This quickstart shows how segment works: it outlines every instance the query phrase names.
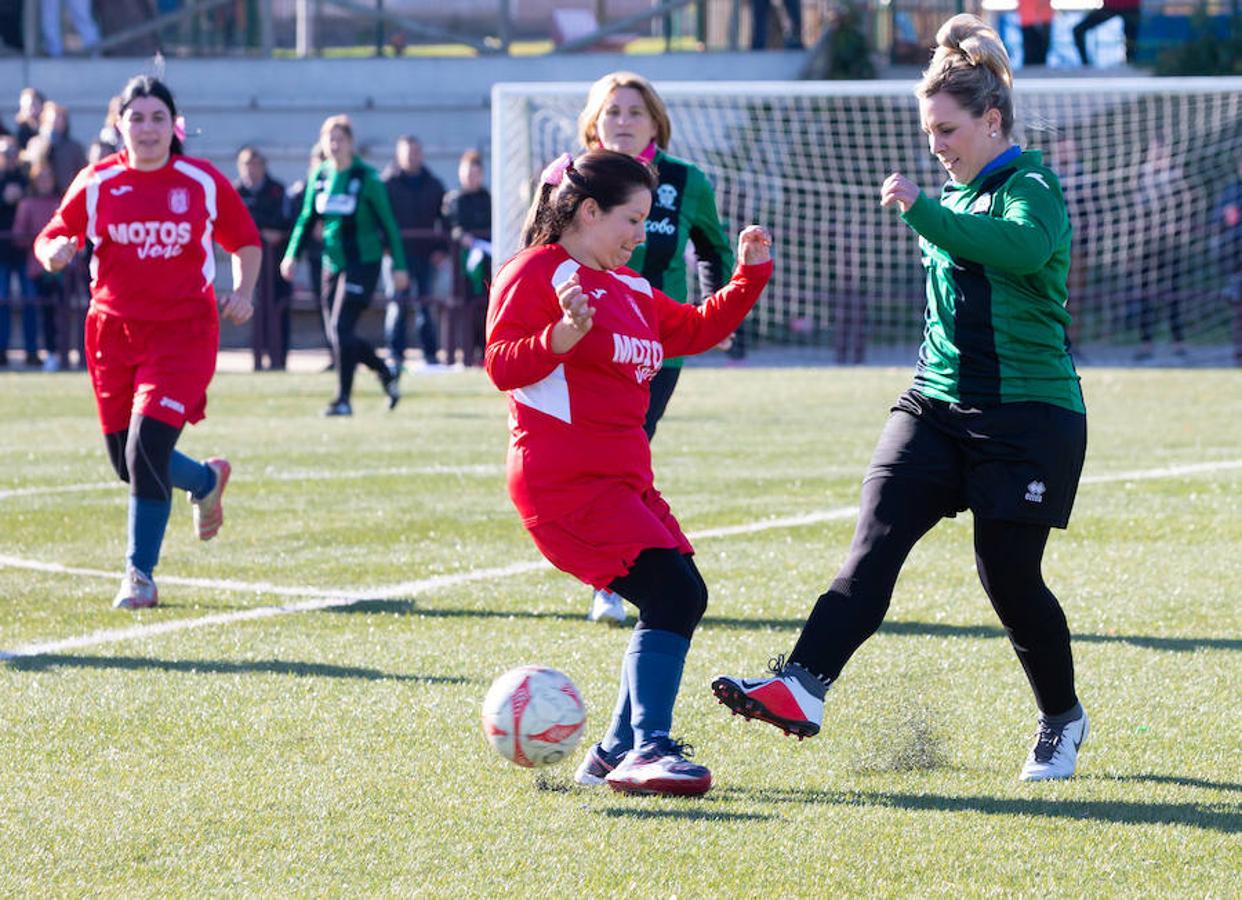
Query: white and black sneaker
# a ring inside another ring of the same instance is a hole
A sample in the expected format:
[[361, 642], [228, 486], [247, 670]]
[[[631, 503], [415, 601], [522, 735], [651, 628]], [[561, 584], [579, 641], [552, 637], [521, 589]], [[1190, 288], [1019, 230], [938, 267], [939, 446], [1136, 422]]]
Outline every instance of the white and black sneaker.
[[1085, 710], [1081, 717], [1062, 725], [1052, 725], [1040, 719], [1036, 732], [1033, 746], [1020, 774], [1020, 781], [1056, 780], [1070, 778], [1075, 774], [1078, 752], [1088, 735], [1088, 721]]

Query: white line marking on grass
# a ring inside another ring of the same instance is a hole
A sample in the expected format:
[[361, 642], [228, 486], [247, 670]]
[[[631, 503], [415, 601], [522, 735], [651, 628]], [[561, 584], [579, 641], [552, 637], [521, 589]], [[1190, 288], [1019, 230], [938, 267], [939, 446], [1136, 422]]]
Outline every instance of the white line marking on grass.
[[[348, 592], [271, 585], [166, 576], [159, 579], [163, 583], [210, 587], [317, 598], [294, 603], [262, 607], [100, 631], [72, 638], [28, 644], [9, 650], [0, 650], [0, 660], [51, 654], [70, 650], [210, 626], [353, 605], [361, 601], [412, 595], [434, 589], [476, 581], [522, 574], [551, 566], [546, 561], [538, 560], [500, 567], [439, 575], [380, 588]], [[60, 566], [0, 556], [0, 565], [41, 571], [111, 578], [117, 577], [116, 573]]]
[[1121, 481], [1147, 480], [1207, 473], [1242, 468], [1242, 460], [1222, 460], [1220, 461], [1179, 465], [1166, 467], [1096, 475], [1083, 477], [1080, 483], [1085, 484], [1112, 483]]
[[[197, 628], [352, 605], [361, 601], [414, 595], [437, 588], [527, 573], [550, 567], [543, 559], [500, 567], [447, 574], [358, 591], [327, 590], [302, 586], [284, 586], [268, 583], [167, 576], [160, 576], [161, 583], [280, 596], [316, 598], [292, 603], [101, 631], [62, 640], [28, 644], [9, 650], [0, 650], [0, 660], [34, 656]], [[693, 541], [803, 526], [850, 518], [858, 513], [856, 505], [800, 515], [700, 530], [690, 535]], [[1147, 480], [1242, 468], [1242, 459], [1095, 475], [1082, 478], [1084, 484], [1116, 483], [1120, 481]], [[42, 562], [0, 555], [0, 567], [100, 578], [117, 578], [119, 573]]]
[[117, 481], [110, 481], [81, 484], [66, 484], [50, 486], [35, 486], [23, 488], [0, 489], [0, 501], [16, 497], [48, 495], [52, 494], [71, 493], [119, 488], [122, 482]]
[[[400, 466], [340, 471], [334, 470], [311, 470], [307, 471], [266, 469], [254, 476], [257, 480], [279, 482], [341, 480], [388, 476], [449, 475], [489, 477], [504, 475], [504, 466], [497, 464]], [[110, 490], [122, 491], [122, 483], [118, 480], [104, 482], [35, 486], [20, 488], [0, 489], [0, 500], [21, 497]]]
[[799, 527], [829, 521], [852, 518], [857, 515], [858, 506], [850, 506], [796, 516], [761, 521], [732, 526], [725, 526], [698, 531], [689, 536], [693, 540], [755, 533], [768, 530]]

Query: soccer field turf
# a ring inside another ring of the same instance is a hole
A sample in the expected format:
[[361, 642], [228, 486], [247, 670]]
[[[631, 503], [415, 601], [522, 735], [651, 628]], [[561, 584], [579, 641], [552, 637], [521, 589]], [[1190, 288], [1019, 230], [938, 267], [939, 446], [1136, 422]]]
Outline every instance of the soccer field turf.
[[[320, 419], [330, 375], [219, 375], [206, 421], [186, 431], [180, 447], [192, 456], [227, 455], [234, 464], [221, 537], [205, 545], [193, 539], [188, 505], [177, 497], [157, 577], [163, 606], [137, 615], [109, 609], [125, 550], [126, 489], [111, 478], [84, 375], [0, 375], [0, 845], [0, 895], [30, 895], [829, 896], [846, 894], [1235, 895], [1242, 893], [1242, 371], [1086, 370], [1090, 449], [1071, 527], [1050, 539], [1044, 574], [1070, 620], [1080, 692], [1092, 729], [1073, 781], [1027, 785], [1016, 780], [1035, 723], [1032, 695], [974, 574], [969, 515], [943, 522], [910, 555], [883, 629], [859, 651], [827, 697], [823, 733], [803, 743], [727, 714], [707, 687], [714, 673], [759, 675], [770, 656], [790, 650], [809, 607], [835, 574], [851, 536], [859, 480], [892, 398], [909, 384], [909, 369], [687, 368], [654, 446], [657, 481], [695, 543], [712, 599], [688, 660], [673, 733], [691, 741], [717, 782], [704, 799], [638, 798], [571, 784], [572, 767], [606, 726], [627, 631], [584, 622], [590, 590], [542, 564], [504, 494], [505, 402], [478, 371], [410, 378], [399, 409], [385, 414], [377, 386], [360, 372], [353, 419]], [[573, 677], [589, 706], [588, 736], [569, 762], [536, 774], [504, 762], [487, 746], [478, 723], [482, 697], [495, 675], [525, 662], [556, 666]]]

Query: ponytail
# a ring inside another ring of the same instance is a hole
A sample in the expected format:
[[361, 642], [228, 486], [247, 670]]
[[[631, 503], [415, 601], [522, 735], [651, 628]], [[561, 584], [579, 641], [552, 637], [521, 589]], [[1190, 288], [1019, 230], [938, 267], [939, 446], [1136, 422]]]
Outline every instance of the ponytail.
[[1001, 113], [1001, 129], [1007, 137], [1012, 131], [1014, 122], [1012, 93], [1013, 77], [1009, 56], [997, 32], [977, 17], [969, 14], [959, 14], [948, 20], [937, 33], [937, 46], [930, 64], [916, 90], [918, 97], [927, 98], [943, 91], [949, 94], [976, 118], [980, 118], [990, 109], [995, 108]]
[[605, 150], [592, 150], [576, 158], [566, 153], [547, 167], [541, 176], [537, 194], [529, 210], [523, 228], [522, 249], [557, 242], [572, 223], [578, 209], [587, 198], [593, 199], [605, 213], [624, 203], [639, 189], [654, 190], [656, 183], [655, 174], [649, 166], [626, 154]]

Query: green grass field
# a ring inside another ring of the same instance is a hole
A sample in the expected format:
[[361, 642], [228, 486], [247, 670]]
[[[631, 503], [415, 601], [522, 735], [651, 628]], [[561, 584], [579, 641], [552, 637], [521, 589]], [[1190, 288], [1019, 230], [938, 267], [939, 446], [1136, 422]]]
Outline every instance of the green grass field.
[[[1051, 538], [1045, 572], [1074, 630], [1079, 692], [1093, 724], [1075, 780], [1039, 786], [1016, 781], [1035, 720], [1029, 689], [974, 574], [969, 516], [943, 522], [910, 556], [883, 630], [860, 650], [828, 697], [823, 733], [801, 744], [766, 726], [729, 717], [707, 688], [714, 673], [759, 674], [770, 656], [789, 651], [809, 606], [835, 573], [850, 538], [858, 482], [890, 402], [909, 381], [907, 369], [688, 369], [655, 444], [657, 481], [692, 535], [713, 599], [688, 661], [674, 729], [713, 770], [717, 786], [703, 799], [633, 798], [571, 784], [573, 760], [537, 775], [499, 759], [479, 729], [481, 699], [494, 676], [524, 662], [554, 665], [573, 676], [591, 709], [587, 741], [598, 738], [611, 707], [626, 631], [585, 623], [589, 590], [538, 561], [504, 493], [505, 401], [477, 371], [407, 379], [411, 392], [394, 414], [383, 413], [377, 385], [360, 375], [352, 421], [317, 416], [332, 389], [328, 375], [218, 376], [207, 421], [187, 431], [181, 448], [197, 457], [224, 452], [235, 463], [222, 536], [205, 546], [192, 538], [188, 505], [178, 497], [158, 574], [163, 606], [137, 615], [109, 609], [124, 552], [125, 490], [111, 480], [84, 376], [0, 374], [0, 651], [0, 895], [784, 896], [1010, 894], [1237, 896], [1242, 890], [1242, 371], [1087, 370], [1091, 436], [1087, 467], [1070, 529]], [[285, 604], [286, 613], [245, 619], [233, 614]], [[819, 512], [821, 521], [796, 526], [778, 521]]]

